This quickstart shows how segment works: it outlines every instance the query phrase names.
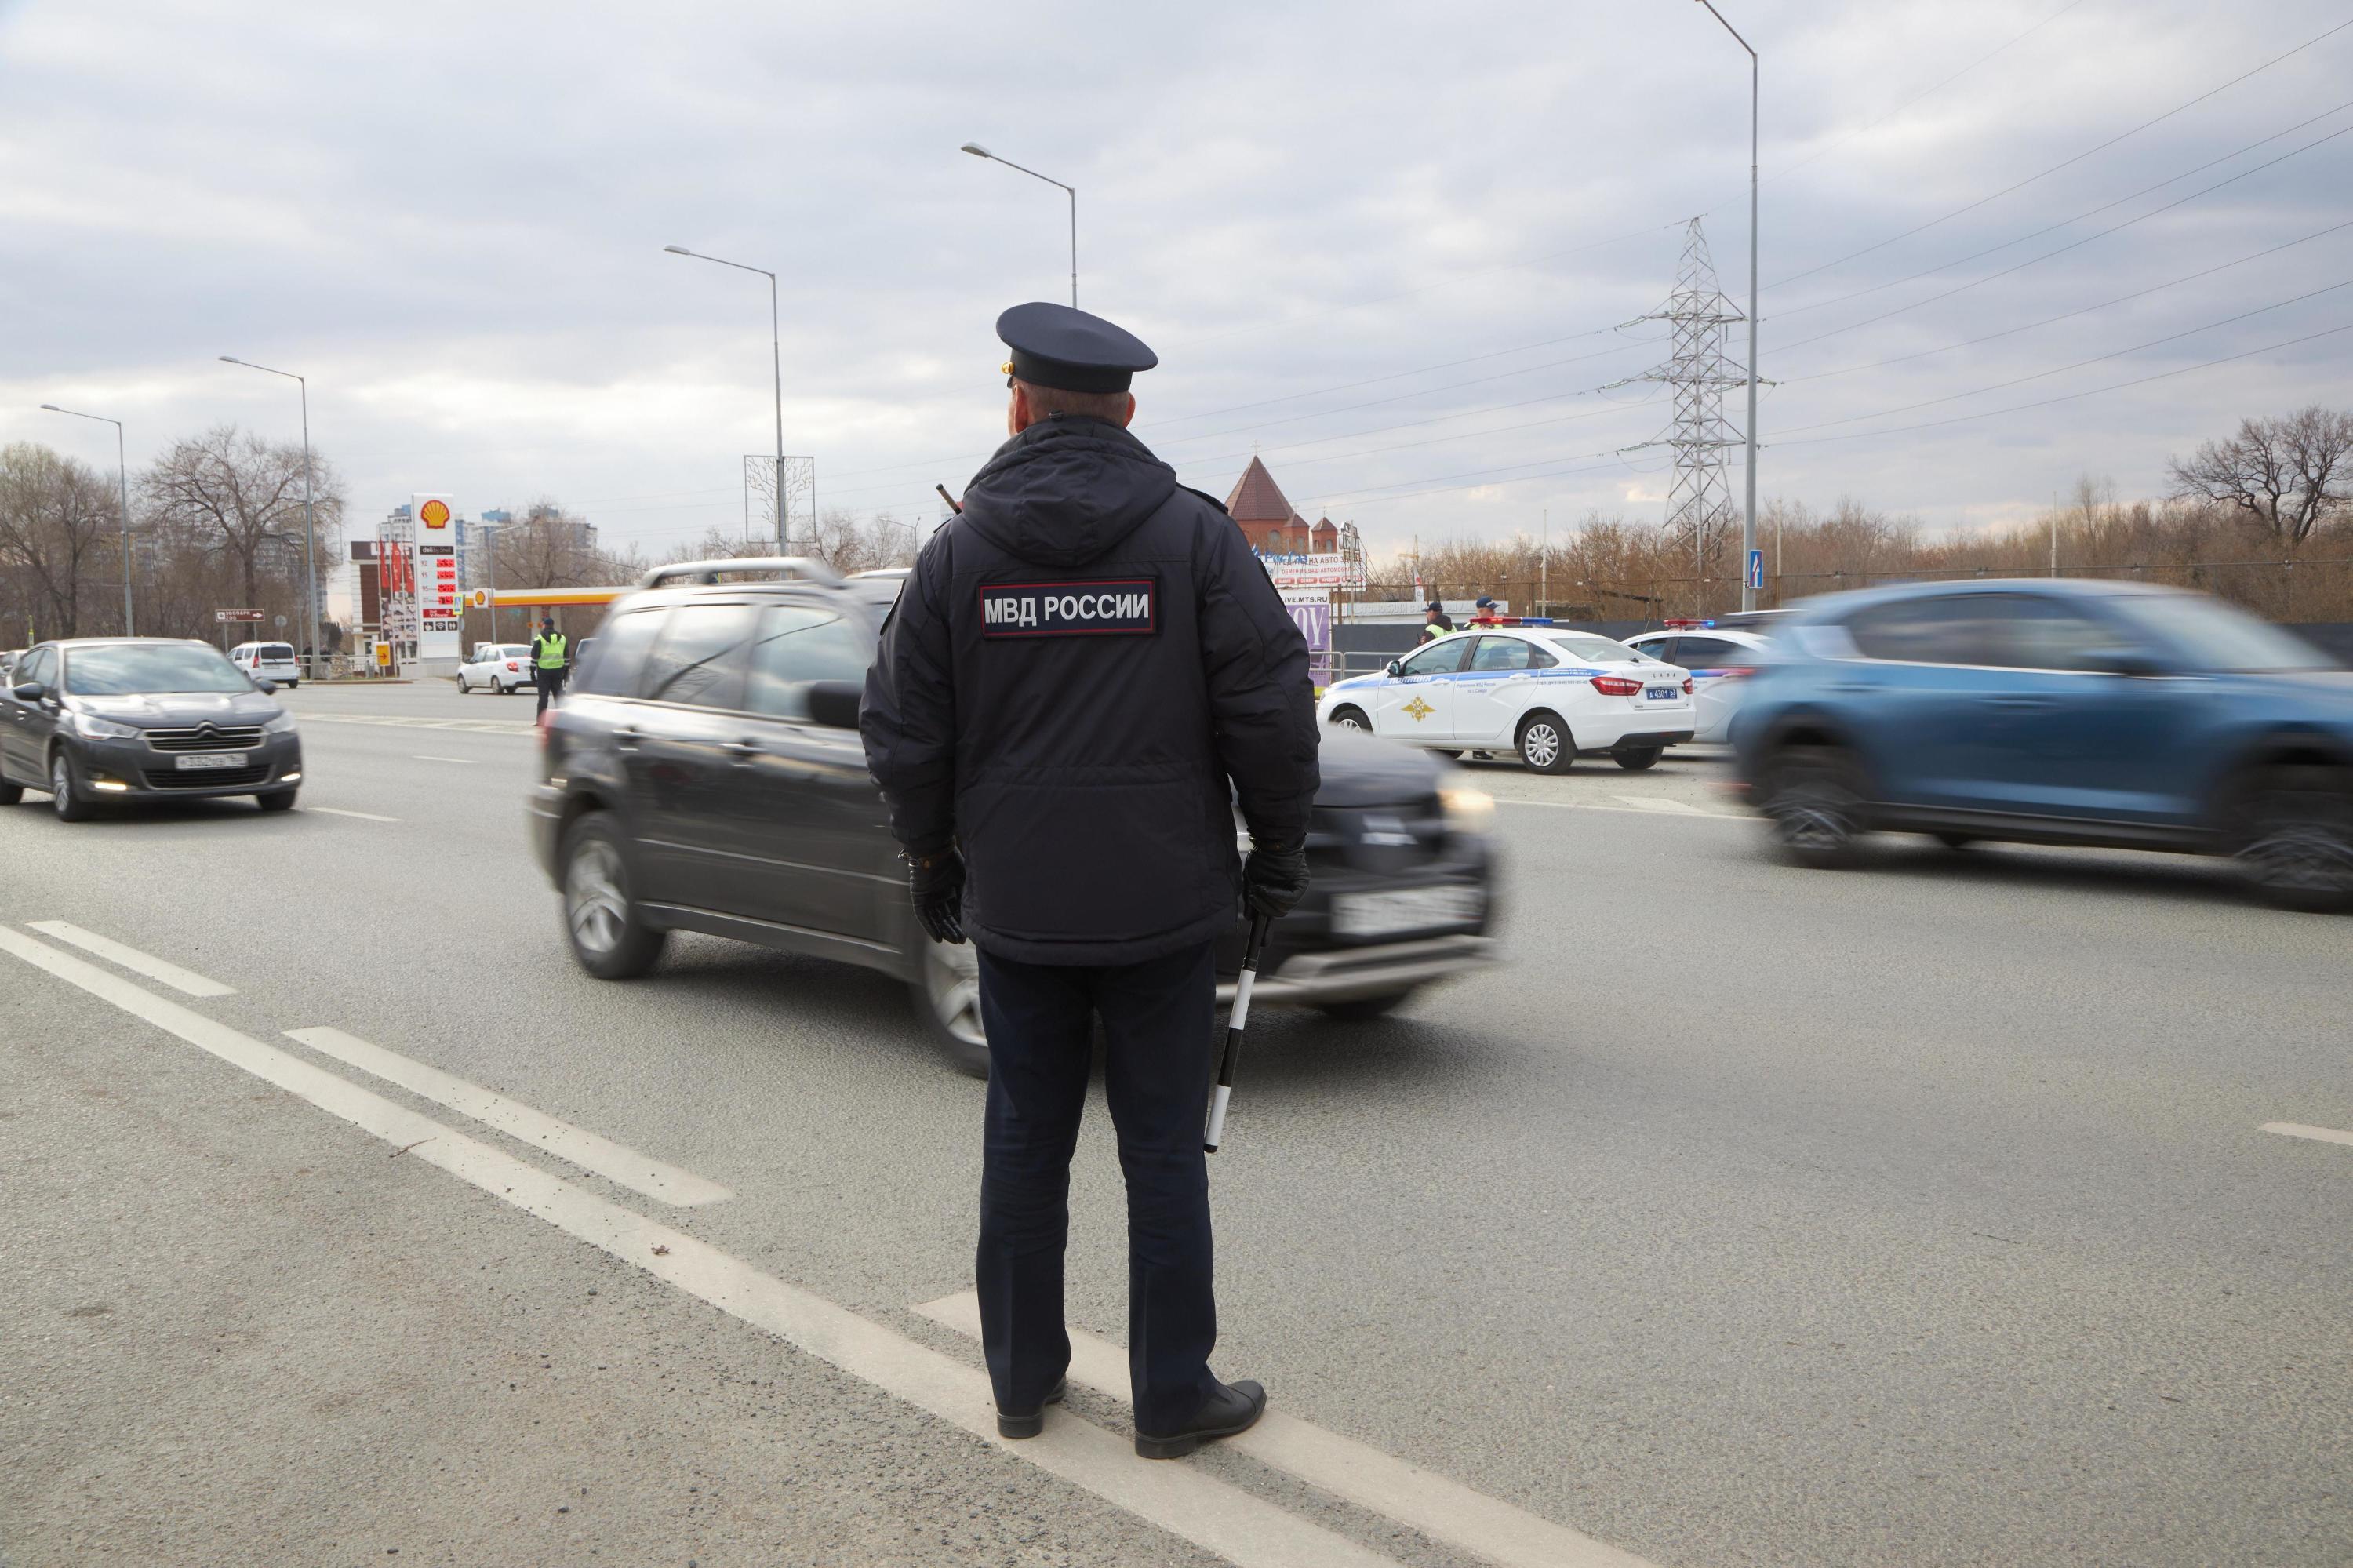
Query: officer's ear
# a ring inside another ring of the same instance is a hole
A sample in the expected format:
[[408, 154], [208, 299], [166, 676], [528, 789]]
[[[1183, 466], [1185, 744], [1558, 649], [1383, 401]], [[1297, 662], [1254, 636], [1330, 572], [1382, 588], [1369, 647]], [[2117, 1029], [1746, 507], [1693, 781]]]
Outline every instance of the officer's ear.
[[1008, 402], [1007, 423], [1008, 436], [1017, 436], [1036, 420], [1029, 402], [1025, 387], [1017, 380], [1011, 383]]
[[1123, 413], [1119, 422], [1123, 429], [1131, 427], [1136, 409], [1136, 403], [1132, 392], [1124, 397]]

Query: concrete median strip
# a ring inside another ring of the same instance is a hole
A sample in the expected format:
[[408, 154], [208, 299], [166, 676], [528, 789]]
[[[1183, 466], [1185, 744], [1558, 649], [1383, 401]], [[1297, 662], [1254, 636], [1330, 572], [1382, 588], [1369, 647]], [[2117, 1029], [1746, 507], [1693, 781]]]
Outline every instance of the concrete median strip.
[[[1645, 1560], [1552, 1522], [1376, 1449], [1271, 1407], [1256, 1427], [1223, 1445], [1358, 1507], [1506, 1568], [1651, 1568]], [[1068, 1374], [1074, 1383], [1124, 1400], [1131, 1394], [1126, 1350], [1096, 1335], [1071, 1329], [1072, 1359]], [[914, 1311], [976, 1341], [980, 1330], [976, 1294], [968, 1291], [917, 1306]]]
[[609, 1202], [505, 1151], [423, 1116], [284, 1049], [253, 1038], [15, 929], [0, 926], [0, 949], [363, 1130], [412, 1160], [438, 1169], [980, 1439], [1007, 1457], [1029, 1464], [1243, 1568], [1397, 1568], [1394, 1561], [1188, 1464], [1139, 1461], [1124, 1436], [1067, 1414], [1049, 1424], [1042, 1436], [1014, 1444], [997, 1437], [987, 1374], [776, 1277], [689, 1234]]
[[535, 1108], [333, 1028], [319, 1027], [286, 1031], [288, 1036], [322, 1054], [384, 1079], [625, 1187], [677, 1207], [698, 1206], [733, 1198], [733, 1190], [560, 1120]]

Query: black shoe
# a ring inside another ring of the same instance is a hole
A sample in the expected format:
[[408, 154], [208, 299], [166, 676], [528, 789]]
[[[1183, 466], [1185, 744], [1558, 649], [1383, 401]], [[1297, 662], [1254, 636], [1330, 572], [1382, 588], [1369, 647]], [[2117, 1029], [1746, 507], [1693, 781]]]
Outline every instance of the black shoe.
[[1134, 1439], [1134, 1452], [1146, 1458], [1178, 1458], [1195, 1452], [1202, 1443], [1237, 1435], [1254, 1425], [1264, 1414], [1268, 1398], [1262, 1385], [1255, 1380], [1243, 1380], [1230, 1385], [1220, 1385], [1219, 1391], [1208, 1398], [1183, 1431], [1155, 1436], [1138, 1430]]
[[1043, 1405], [1062, 1403], [1067, 1391], [1067, 1378], [1059, 1381], [1041, 1404], [1040, 1407], [1025, 1414], [1009, 1413], [1000, 1405], [997, 1410], [997, 1429], [1001, 1437], [1011, 1439], [1021, 1439], [1039, 1436], [1042, 1429]]

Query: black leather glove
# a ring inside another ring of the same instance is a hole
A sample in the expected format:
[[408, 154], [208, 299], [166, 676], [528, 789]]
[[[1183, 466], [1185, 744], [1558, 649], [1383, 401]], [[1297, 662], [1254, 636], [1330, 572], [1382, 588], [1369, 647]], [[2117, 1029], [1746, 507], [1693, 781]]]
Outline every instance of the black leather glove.
[[1246, 860], [1243, 877], [1245, 899], [1252, 913], [1273, 918], [1286, 915], [1302, 901], [1309, 886], [1310, 875], [1303, 841], [1271, 844], [1253, 838], [1251, 852]]
[[960, 854], [953, 846], [927, 856], [903, 855], [909, 866], [909, 886], [919, 921], [932, 940], [958, 946], [966, 940], [961, 924], [961, 904], [966, 872]]

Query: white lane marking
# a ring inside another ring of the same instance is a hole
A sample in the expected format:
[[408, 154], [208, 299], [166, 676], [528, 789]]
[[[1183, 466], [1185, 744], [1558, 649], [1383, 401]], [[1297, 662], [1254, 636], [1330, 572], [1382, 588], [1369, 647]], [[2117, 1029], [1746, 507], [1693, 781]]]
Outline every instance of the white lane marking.
[[412, 754], [412, 759], [426, 760], [470, 766], [476, 764], [478, 759], [464, 758], [429, 754]]
[[[1271, 1408], [1251, 1430], [1223, 1444], [1367, 1510], [1411, 1527], [1440, 1542], [1461, 1548], [1508, 1568], [1651, 1568], [1644, 1560], [1377, 1450]], [[1075, 1329], [1068, 1330], [1073, 1356], [1067, 1374], [1078, 1383], [1125, 1399], [1131, 1391], [1126, 1351], [1108, 1340]], [[969, 1291], [915, 1307], [915, 1312], [976, 1340], [979, 1337], [977, 1295]]]
[[287, 1035], [316, 1051], [400, 1086], [634, 1191], [677, 1207], [720, 1202], [735, 1196], [733, 1190], [565, 1122], [501, 1095], [332, 1027], [286, 1030]]
[[122, 968], [157, 980], [188, 995], [203, 998], [235, 994], [234, 989], [125, 945], [61, 920], [28, 921], [30, 928], [89, 951]]
[[987, 1375], [680, 1232], [583, 1191], [516, 1157], [402, 1107], [282, 1049], [248, 1036], [5, 927], [0, 927], [1, 948], [335, 1116], [392, 1145], [727, 1313], [1091, 1493], [1243, 1568], [1396, 1568], [1394, 1562], [1188, 1465], [1137, 1460], [1128, 1440], [1062, 1412], [1035, 1438], [1013, 1443], [996, 1436], [993, 1398]]
[[393, 817], [361, 811], [318, 806], [303, 806], [296, 809], [305, 812], [327, 814], [383, 823], [397, 823], [401, 819]]
[[1621, 795], [1613, 797], [1619, 800], [1640, 810], [1668, 814], [1710, 816], [1720, 814], [1672, 798], [1644, 795]]
[[[1608, 806], [1579, 802], [1530, 800], [1499, 795], [1494, 798], [1498, 804], [1654, 816], [1662, 813], [1651, 810], [1625, 806]], [[1704, 819], [1726, 821], [1747, 821], [1753, 819], [1733, 813], [1713, 811], [1694, 808], [1689, 814]]]
[[299, 716], [303, 724], [314, 721], [409, 728], [529, 736], [535, 734], [536, 725], [507, 721], [430, 718], [421, 716], [327, 712], [301, 712]]
[[2260, 1130], [2283, 1136], [2353, 1146], [2353, 1132], [2349, 1132], [2299, 1124], [2275, 1122], [2262, 1124]]

